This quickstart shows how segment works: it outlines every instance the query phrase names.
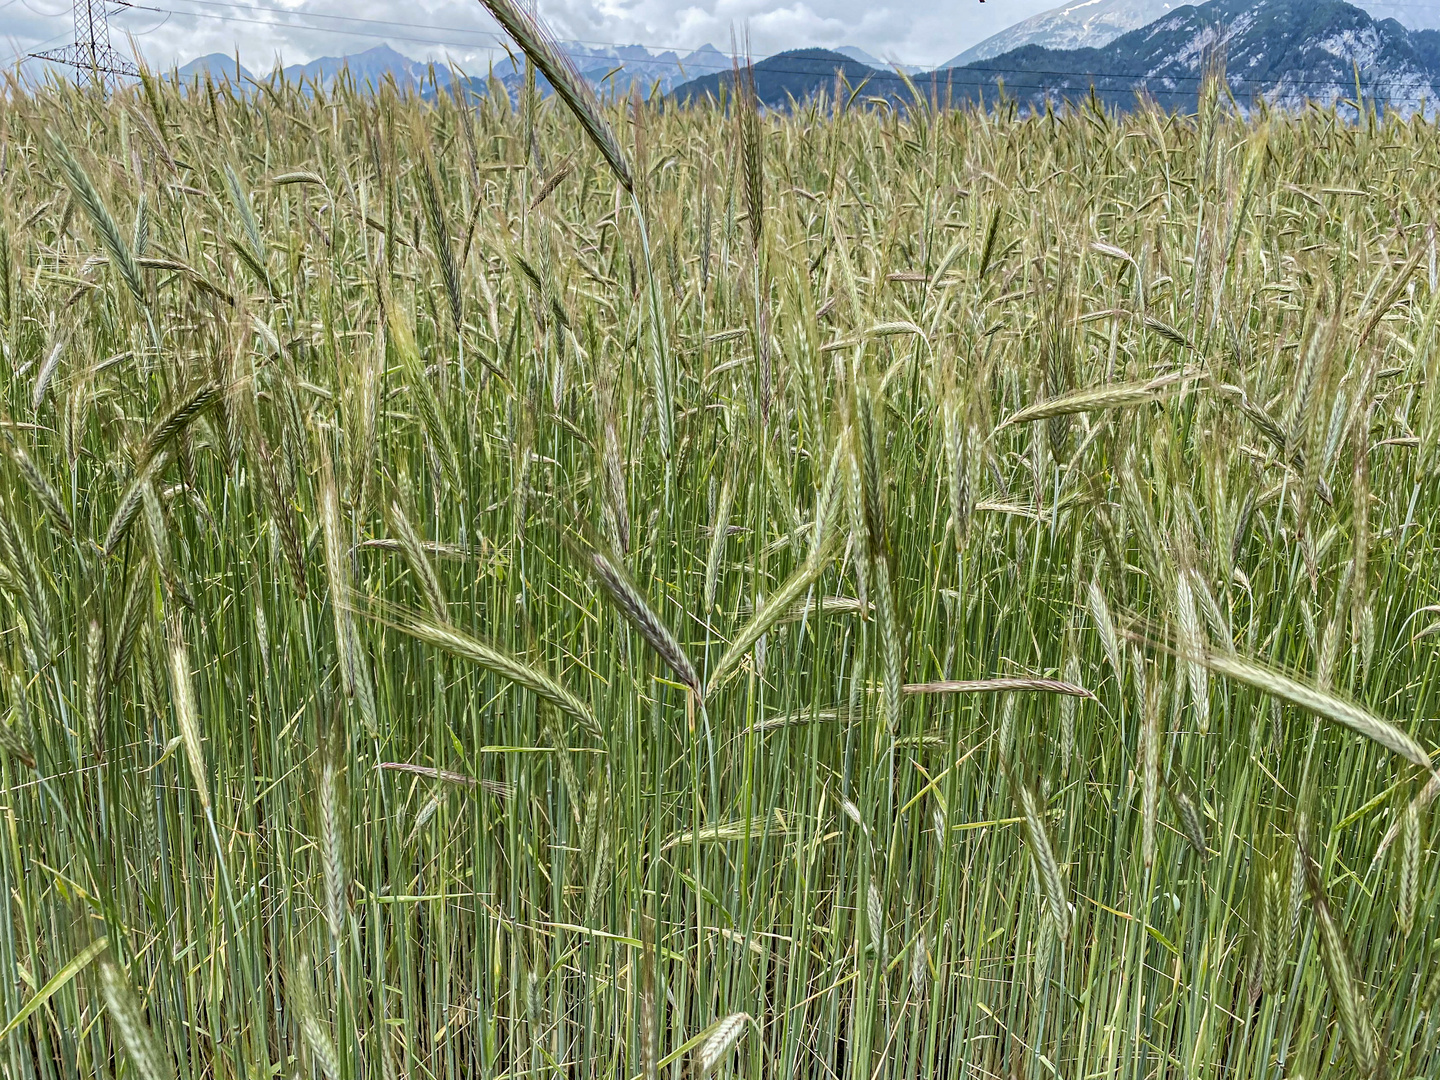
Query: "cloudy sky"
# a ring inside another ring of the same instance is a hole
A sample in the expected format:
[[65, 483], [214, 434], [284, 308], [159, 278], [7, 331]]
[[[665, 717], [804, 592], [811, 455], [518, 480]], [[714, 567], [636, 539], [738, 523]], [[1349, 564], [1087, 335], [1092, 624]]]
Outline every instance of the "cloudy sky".
[[[539, 10], [563, 39], [692, 49], [709, 42], [726, 51], [733, 33], [749, 32], [753, 56], [808, 45], [859, 47], [885, 60], [935, 65], [1013, 22], [1054, 6], [1059, 0], [685, 0], [538, 0]], [[481, 64], [494, 45], [494, 23], [475, 0], [192, 0], [110, 0], [112, 42], [128, 52], [127, 32], [152, 66], [166, 67], [212, 52], [233, 54], [237, 46], [247, 67], [266, 71], [278, 53], [287, 64], [325, 55], [346, 55], [386, 43], [412, 58], [452, 59], [462, 64]], [[62, 45], [73, 36], [68, 0], [0, 0], [0, 61], [9, 64], [30, 51]]]

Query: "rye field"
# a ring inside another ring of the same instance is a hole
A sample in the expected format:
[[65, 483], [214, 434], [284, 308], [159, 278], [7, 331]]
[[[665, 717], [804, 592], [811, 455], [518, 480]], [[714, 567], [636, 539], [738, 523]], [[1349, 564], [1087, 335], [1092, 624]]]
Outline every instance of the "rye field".
[[763, 116], [742, 89], [720, 106], [598, 105], [549, 61], [539, 35], [524, 44], [562, 94], [450, 95], [146, 80], [108, 96], [56, 82], [0, 101], [0, 1074], [9, 1080], [572, 1078], [1421, 1078], [1440, 1070], [1440, 895], [1433, 815], [1440, 731], [1438, 129], [1369, 107], [1244, 112], [1211, 80], [1192, 114], [1078, 104], [1045, 114], [875, 104], [854, 87]]

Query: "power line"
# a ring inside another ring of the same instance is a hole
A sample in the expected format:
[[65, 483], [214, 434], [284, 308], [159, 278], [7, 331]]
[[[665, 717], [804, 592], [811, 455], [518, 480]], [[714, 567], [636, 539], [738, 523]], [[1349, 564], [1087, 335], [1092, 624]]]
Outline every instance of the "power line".
[[[353, 16], [335, 15], [260, 4], [238, 4], [226, 3], [221, 0], [183, 0], [187, 3], [243, 11], [266, 11], [292, 17], [300, 15], [306, 18], [330, 20], [378, 26], [406, 27], [452, 33], [470, 34], [489, 38], [498, 43], [507, 39], [499, 32], [460, 27], [405, 21], [385, 20]], [[128, 0], [115, 0], [122, 6], [129, 8], [145, 8], [142, 4], [133, 3]], [[264, 25], [282, 27], [290, 24], [278, 21], [257, 20]], [[175, 14], [192, 14], [198, 17], [207, 17], [206, 13], [178, 11], [169, 12]]]
[[[495, 44], [490, 48], [502, 50], [509, 40], [508, 36], [496, 31], [445, 25], [338, 15], [260, 4], [241, 4], [227, 3], [222, 0], [184, 0], [188, 3], [239, 11], [264, 11], [294, 18], [321, 19], [366, 25], [424, 29], [489, 38]], [[220, 16], [199, 12], [176, 9], [163, 9], [125, 0], [114, 0], [121, 6], [200, 18], [222, 19], [226, 21], [247, 21], [259, 25], [283, 28], [287, 26], [336, 33], [353, 33], [335, 28], [307, 26], [303, 23], [263, 20], [246, 20], [238, 16]], [[619, 49], [638, 45], [648, 50], [692, 54], [700, 50], [652, 43], [606, 41], [589, 39], [569, 38], [564, 43]], [[684, 58], [650, 57], [637, 63], [679, 67], [684, 65]], [[466, 45], [468, 43], [437, 39], [406, 38], [430, 44]], [[354, 36], [393, 37], [389, 33], [372, 35], [355, 32]], [[612, 58], [604, 56], [596, 56], [597, 60]], [[582, 54], [572, 58], [588, 59]]]
[[299, 29], [320, 33], [341, 34], [371, 39], [377, 38], [415, 43], [471, 48], [477, 47], [472, 43], [456, 42], [450, 40], [402, 35], [387, 32], [383, 34], [345, 30], [340, 28], [313, 26], [300, 23], [248, 18], [166, 8], [123, 0], [115, 0], [123, 7], [128, 9], [268, 27], [272, 29]]
[[[35, 49], [42, 49], [54, 43], [62, 40], [67, 36], [67, 32], [63, 32], [43, 40], [27, 49], [18, 49], [0, 61], [0, 66], [8, 67], [12, 62], [19, 61], [23, 62], [31, 58], [31, 51]], [[58, 13], [55, 17], [62, 17], [64, 13]]]

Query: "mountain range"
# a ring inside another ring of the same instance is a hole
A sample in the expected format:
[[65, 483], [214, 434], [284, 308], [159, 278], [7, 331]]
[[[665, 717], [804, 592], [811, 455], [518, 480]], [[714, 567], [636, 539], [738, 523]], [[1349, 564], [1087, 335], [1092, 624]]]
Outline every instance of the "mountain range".
[[[185, 83], [208, 72], [215, 79], [225, 78], [238, 85], [278, 75], [290, 82], [304, 81], [327, 87], [345, 70], [360, 85], [378, 86], [389, 77], [402, 89], [423, 89], [432, 81], [441, 88], [450, 86], [457, 73], [474, 91], [485, 94], [487, 77], [493, 73], [513, 94], [524, 82], [523, 59], [503, 56], [484, 71], [462, 71], [444, 62], [431, 63], [412, 60], [385, 44], [354, 54], [321, 57], [307, 63], [276, 67], [259, 77], [233, 57], [218, 53], [200, 57], [177, 68], [172, 75]], [[690, 79], [732, 68], [732, 60], [710, 44], [683, 55], [673, 50], [654, 52], [640, 45], [611, 47], [566, 41], [562, 47], [581, 74], [600, 89], [612, 93], [628, 93], [633, 80], [648, 94], [654, 90], [663, 94]]]
[[[1150, 24], [1183, 6], [1183, 0], [1073, 0], [1021, 21], [978, 43], [939, 66], [943, 68], [962, 66], [1001, 55], [1029, 44], [1059, 50], [1102, 47], [1124, 34]], [[1428, 5], [1407, 0], [1353, 0], [1354, 4], [1378, 21], [1391, 18], [1411, 29], [1440, 28], [1440, 3]]]
[[1010, 95], [1037, 105], [1046, 100], [1075, 99], [1093, 91], [1109, 105], [1129, 105], [1142, 90], [1168, 109], [1193, 107], [1207, 59], [1223, 56], [1228, 87], [1242, 106], [1261, 98], [1278, 108], [1295, 109], [1312, 100], [1327, 105], [1356, 95], [1357, 81], [1362, 95], [1407, 115], [1423, 109], [1433, 114], [1440, 93], [1440, 30], [1409, 30], [1393, 19], [1376, 20], [1367, 12], [1342, 0], [1213, 0], [1203, 5], [1178, 7], [1150, 24], [1118, 36], [1102, 47], [1058, 50], [1029, 45], [946, 71], [960, 90], [998, 89], [1002, 81]]
[[[995, 56], [912, 76], [913, 83], [925, 96], [952, 103], [993, 101], [1002, 93], [1029, 108], [1095, 95], [1108, 106], [1132, 107], [1142, 91], [1166, 109], [1193, 109], [1207, 62], [1213, 57], [1224, 57], [1226, 81], [1241, 107], [1262, 98], [1277, 108], [1296, 109], [1313, 100], [1326, 105], [1356, 96], [1357, 78], [1361, 94], [1407, 115], [1422, 110], [1433, 115], [1440, 100], [1440, 29], [1409, 30], [1393, 19], [1379, 19], [1343, 0], [1211, 0], [1206, 4], [1177, 6], [1149, 24], [1110, 39], [1104, 46], [1060, 49], [1027, 44]], [[895, 73], [872, 69], [834, 53], [802, 49], [761, 60], [752, 67], [759, 99], [768, 107], [781, 107], [833, 86], [837, 69], [861, 97], [880, 97], [905, 105], [914, 94]], [[715, 95], [734, 75], [724, 71], [678, 86], [672, 96], [683, 102]]]
[[[1261, 98], [1280, 108], [1297, 108], [1311, 100], [1326, 104], [1356, 96], [1357, 76], [1361, 95], [1405, 113], [1434, 112], [1440, 99], [1440, 28], [1409, 28], [1384, 13], [1403, 8], [1409, 21], [1440, 21], [1440, 3], [1432, 14], [1395, 0], [1214, 0], [1194, 6], [1170, 0], [1078, 0], [1016, 25], [932, 70], [887, 65], [860, 48], [790, 50], [755, 62], [751, 69], [760, 103], [767, 108], [786, 108], [834, 85], [838, 72], [861, 104], [876, 97], [907, 108], [917, 92], [942, 102], [993, 101], [1002, 93], [1029, 108], [1095, 94], [1108, 105], [1128, 107], [1142, 91], [1167, 109], [1193, 108], [1207, 61], [1223, 55], [1230, 90], [1242, 106]], [[734, 79], [732, 60], [709, 44], [689, 53], [568, 42], [561, 45], [577, 68], [603, 95], [627, 94], [633, 84], [683, 104], [715, 96]], [[413, 61], [386, 45], [365, 52], [276, 69], [271, 73], [328, 86], [345, 69], [362, 85], [393, 78], [398, 85], [425, 93], [451, 87], [457, 74], [471, 93], [488, 94], [492, 75], [514, 96], [524, 81], [523, 61], [505, 57], [483, 74]], [[203, 72], [241, 82], [254, 78], [235, 58], [216, 54], [192, 61], [173, 74], [187, 80]]]

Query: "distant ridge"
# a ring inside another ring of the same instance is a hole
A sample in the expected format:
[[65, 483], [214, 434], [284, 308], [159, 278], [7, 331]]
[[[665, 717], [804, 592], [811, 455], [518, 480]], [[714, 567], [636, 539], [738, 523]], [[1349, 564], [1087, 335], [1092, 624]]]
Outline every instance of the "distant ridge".
[[175, 71], [176, 76], [183, 82], [208, 73], [216, 80], [227, 79], [232, 83], [241, 84], [253, 78], [251, 72], [238, 62], [236, 57], [218, 53], [214, 53], [194, 59]]
[[[329, 87], [343, 70], [361, 86], [377, 86], [391, 78], [400, 88], [424, 88], [430, 78], [432, 62], [412, 60], [385, 43], [359, 52], [320, 57], [306, 63], [273, 68], [258, 76], [231, 56], [217, 53], [199, 57], [176, 69], [175, 74], [183, 82], [208, 73], [213, 77], [239, 83], [281, 75], [290, 82], [304, 81]], [[709, 43], [683, 55], [672, 50], [655, 53], [640, 45], [612, 47], [569, 42], [561, 45], [583, 75], [603, 91], [626, 95], [634, 81], [648, 94], [654, 85], [663, 93], [688, 80], [731, 68], [732, 60]], [[476, 93], [487, 93], [487, 79], [492, 72], [513, 94], [524, 82], [524, 57], [501, 56], [490, 66], [477, 70], [475, 65], [465, 65], [465, 83]], [[453, 82], [453, 69], [447, 61], [434, 61], [435, 83], [444, 88]]]
[[[1062, 5], [1035, 15], [1006, 28], [957, 55], [940, 66], [944, 68], [969, 65], [1031, 44], [1056, 51], [1103, 47], [1123, 34], [1150, 24], [1185, 5], [1184, 0], [1070, 0]], [[1392, 17], [1409, 29], [1440, 28], [1440, 2], [1424, 3], [1413, 0], [1353, 0], [1354, 5], [1368, 13], [1376, 22]]]
[[[1357, 69], [1363, 95], [1407, 115], [1423, 110], [1434, 116], [1440, 97], [1440, 30], [1409, 30], [1391, 18], [1377, 21], [1363, 10], [1342, 0], [1212, 0], [1200, 6], [1180, 6], [1145, 26], [1116, 37], [1103, 47], [1059, 50], [1029, 44], [990, 58], [913, 77], [921, 91], [953, 104], [995, 100], [1002, 94], [1030, 108], [1085, 98], [1092, 92], [1108, 106], [1131, 107], [1143, 93], [1167, 109], [1193, 109], [1208, 57], [1223, 53], [1230, 90], [1242, 107], [1261, 99], [1278, 108], [1297, 109], [1310, 100], [1326, 105], [1355, 96]], [[910, 99], [894, 72], [882, 72], [835, 52], [799, 50], [756, 63], [753, 70], [762, 102], [773, 108], [832, 88], [837, 69], [864, 96], [879, 96], [903, 104]], [[672, 94], [679, 103], [715, 95], [728, 73], [680, 85]]]
[[[894, 71], [879, 70], [837, 51], [818, 49], [802, 49], [779, 53], [756, 62], [752, 66], [757, 99], [766, 108], [784, 108], [793, 100], [801, 102], [820, 90], [833, 88], [838, 71], [853, 88], [864, 84], [866, 96], [896, 97], [905, 91], [905, 84]], [[677, 103], [686, 104], [719, 98], [722, 86], [733, 87], [734, 73], [728, 70], [683, 83], [671, 95]]]
[[[1392, 19], [1377, 19], [1346, 0], [1212, 0], [1202, 5], [1175, 6], [1159, 18], [1095, 47], [1056, 49], [1029, 43], [991, 57], [931, 71], [905, 69], [910, 81], [859, 48], [789, 50], [755, 62], [752, 69], [760, 102], [767, 108], [785, 108], [833, 88], [838, 72], [862, 107], [876, 98], [907, 109], [916, 93], [950, 104], [995, 100], [1003, 94], [1027, 109], [1085, 97], [1093, 91], [1108, 106], [1129, 107], [1144, 93], [1169, 110], [1194, 106], [1207, 56], [1224, 53], [1230, 90], [1242, 107], [1261, 99], [1276, 107], [1295, 109], [1312, 100], [1326, 105], [1354, 97], [1357, 69], [1363, 96], [1408, 115], [1422, 109], [1433, 116], [1440, 98], [1440, 29], [1411, 30]], [[362, 88], [393, 79], [399, 87], [425, 94], [456, 90], [482, 96], [492, 92], [492, 75], [513, 99], [524, 84], [523, 58], [506, 57], [484, 72], [457, 73], [449, 65], [411, 60], [388, 45], [356, 53], [318, 59], [257, 76], [231, 56], [213, 54], [195, 59], [174, 72], [182, 81], [208, 74], [237, 83], [276, 77], [328, 86], [344, 71]], [[659, 93], [682, 105], [718, 97], [733, 79], [733, 60], [709, 44], [682, 56], [675, 51], [655, 52], [638, 45], [616, 47], [562, 43], [581, 74], [605, 97], [625, 95], [636, 85], [642, 94]], [[1093, 20], [1165, 6], [1168, 0], [1081, 0], [1064, 11], [1085, 10]]]
[[1074, 0], [1062, 6], [1043, 12], [1010, 26], [962, 52], [939, 67], [946, 68], [963, 66], [1001, 55], [1029, 44], [1055, 50], [1102, 47], [1125, 33], [1149, 24], [1183, 5], [1184, 0]]

